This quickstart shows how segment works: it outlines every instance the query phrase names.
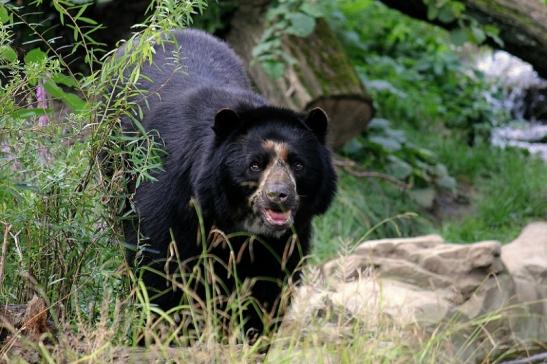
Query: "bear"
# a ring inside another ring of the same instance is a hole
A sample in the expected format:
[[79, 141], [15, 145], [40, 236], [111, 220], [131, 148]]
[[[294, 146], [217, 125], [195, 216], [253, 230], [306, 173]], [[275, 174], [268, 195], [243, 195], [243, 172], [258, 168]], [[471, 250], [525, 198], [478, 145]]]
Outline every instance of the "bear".
[[[249, 303], [241, 309], [245, 336], [252, 340], [276, 329], [284, 313], [281, 296], [284, 287], [290, 281], [299, 283], [301, 261], [309, 254], [313, 218], [326, 212], [335, 195], [337, 178], [326, 141], [328, 125], [327, 114], [318, 108], [302, 113], [274, 106], [253, 90], [242, 61], [225, 42], [202, 31], [186, 29], [167, 32], [161, 45], [156, 45], [152, 62], [142, 64], [139, 87], [145, 96], [138, 103], [142, 110], [138, 121], [146, 131], [156, 136], [155, 143], [164, 151], [162, 168], [155, 171], [152, 179], [139, 184], [129, 180], [128, 208], [134, 212], [122, 221], [126, 244], [126, 258], [130, 265], [138, 270], [152, 302], [164, 310], [172, 309], [181, 303], [184, 290], [175, 281], [195, 281], [192, 286], [198, 301], [203, 302], [209, 297], [205, 281], [208, 275], [199, 264], [201, 256], [212, 257], [215, 283], [215, 304], [220, 310], [227, 309], [227, 301], [242, 283], [249, 285]], [[122, 121], [122, 132], [133, 133], [139, 129], [128, 118]]]

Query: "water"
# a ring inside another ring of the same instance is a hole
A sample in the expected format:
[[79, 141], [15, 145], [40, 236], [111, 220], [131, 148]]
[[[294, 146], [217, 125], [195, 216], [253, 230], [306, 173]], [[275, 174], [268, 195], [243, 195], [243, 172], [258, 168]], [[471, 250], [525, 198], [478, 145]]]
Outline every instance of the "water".
[[531, 123], [521, 128], [512, 126], [493, 128], [491, 136], [491, 143], [496, 146], [503, 147], [508, 146], [526, 149], [531, 153], [539, 155], [543, 160], [547, 161], [547, 144], [544, 143], [547, 139], [547, 125]]
[[503, 51], [495, 51], [479, 58], [476, 63], [477, 68], [483, 72], [488, 77], [496, 81], [502, 88], [507, 96], [503, 101], [491, 99], [493, 107], [510, 112], [515, 121], [509, 125], [492, 129], [491, 140], [492, 144], [501, 147], [509, 146], [527, 149], [530, 153], [537, 154], [547, 162], [547, 81], [541, 79], [529, 64]]

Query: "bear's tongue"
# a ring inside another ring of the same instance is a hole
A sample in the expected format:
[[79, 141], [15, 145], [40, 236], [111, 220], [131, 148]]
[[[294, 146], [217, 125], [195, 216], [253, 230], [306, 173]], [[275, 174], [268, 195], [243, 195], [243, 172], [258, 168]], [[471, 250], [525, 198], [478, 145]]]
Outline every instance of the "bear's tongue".
[[266, 217], [270, 223], [278, 225], [283, 225], [287, 223], [289, 221], [290, 217], [290, 212], [279, 212], [268, 209], [265, 212]]

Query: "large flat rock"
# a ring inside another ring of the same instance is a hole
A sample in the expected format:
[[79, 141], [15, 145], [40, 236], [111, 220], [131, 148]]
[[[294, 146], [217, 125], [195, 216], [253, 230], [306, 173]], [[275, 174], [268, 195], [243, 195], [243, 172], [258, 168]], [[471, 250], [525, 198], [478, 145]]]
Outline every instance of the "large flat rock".
[[[477, 346], [489, 342], [487, 350], [505, 345], [513, 345], [531, 342], [547, 342], [547, 221], [529, 224], [514, 241], [503, 246], [497, 241], [483, 241], [470, 244], [447, 243], [438, 234], [405, 239], [390, 239], [367, 241], [358, 246], [352, 254], [329, 261], [319, 267], [310, 269], [304, 284], [297, 293], [289, 317], [296, 322], [304, 324], [328, 310], [341, 312], [373, 325], [384, 325], [386, 318], [402, 328], [417, 327], [435, 329], [448, 323], [466, 323], [471, 331], [480, 329], [481, 334], [477, 334]], [[472, 345], [461, 355], [479, 355], [480, 350]], [[462, 342], [469, 333], [463, 332], [454, 336], [454, 345]]]

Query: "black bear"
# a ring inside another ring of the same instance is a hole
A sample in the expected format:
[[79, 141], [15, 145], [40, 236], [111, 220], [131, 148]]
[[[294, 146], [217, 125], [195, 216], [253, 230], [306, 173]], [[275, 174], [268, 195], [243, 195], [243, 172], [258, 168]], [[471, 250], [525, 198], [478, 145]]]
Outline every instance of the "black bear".
[[[168, 33], [162, 45], [156, 45], [153, 63], [142, 65], [141, 74], [145, 76], [140, 86], [146, 93], [146, 102], [140, 101], [143, 117], [139, 120], [146, 131], [153, 131], [159, 136], [158, 143], [165, 151], [163, 167], [154, 174], [155, 179], [130, 188], [134, 194], [130, 201], [135, 214], [124, 222], [128, 261], [138, 267], [144, 267], [142, 278], [154, 303], [166, 310], [178, 306], [183, 296], [182, 283], [178, 284], [172, 281], [211, 280], [197, 265], [204, 253], [214, 261], [216, 304], [220, 308], [233, 293], [238, 283], [248, 282], [251, 303], [243, 309], [243, 326], [247, 334], [262, 334], [281, 314], [279, 303], [283, 285], [299, 271], [299, 262], [309, 253], [312, 217], [325, 212], [332, 201], [336, 188], [336, 176], [326, 144], [327, 117], [321, 109], [314, 109], [304, 114], [273, 106], [252, 90], [241, 61], [225, 43], [201, 31], [184, 30]], [[204, 283], [197, 283], [193, 286], [202, 302], [208, 297]], [[126, 120], [123, 124], [125, 132], [136, 131]]]

